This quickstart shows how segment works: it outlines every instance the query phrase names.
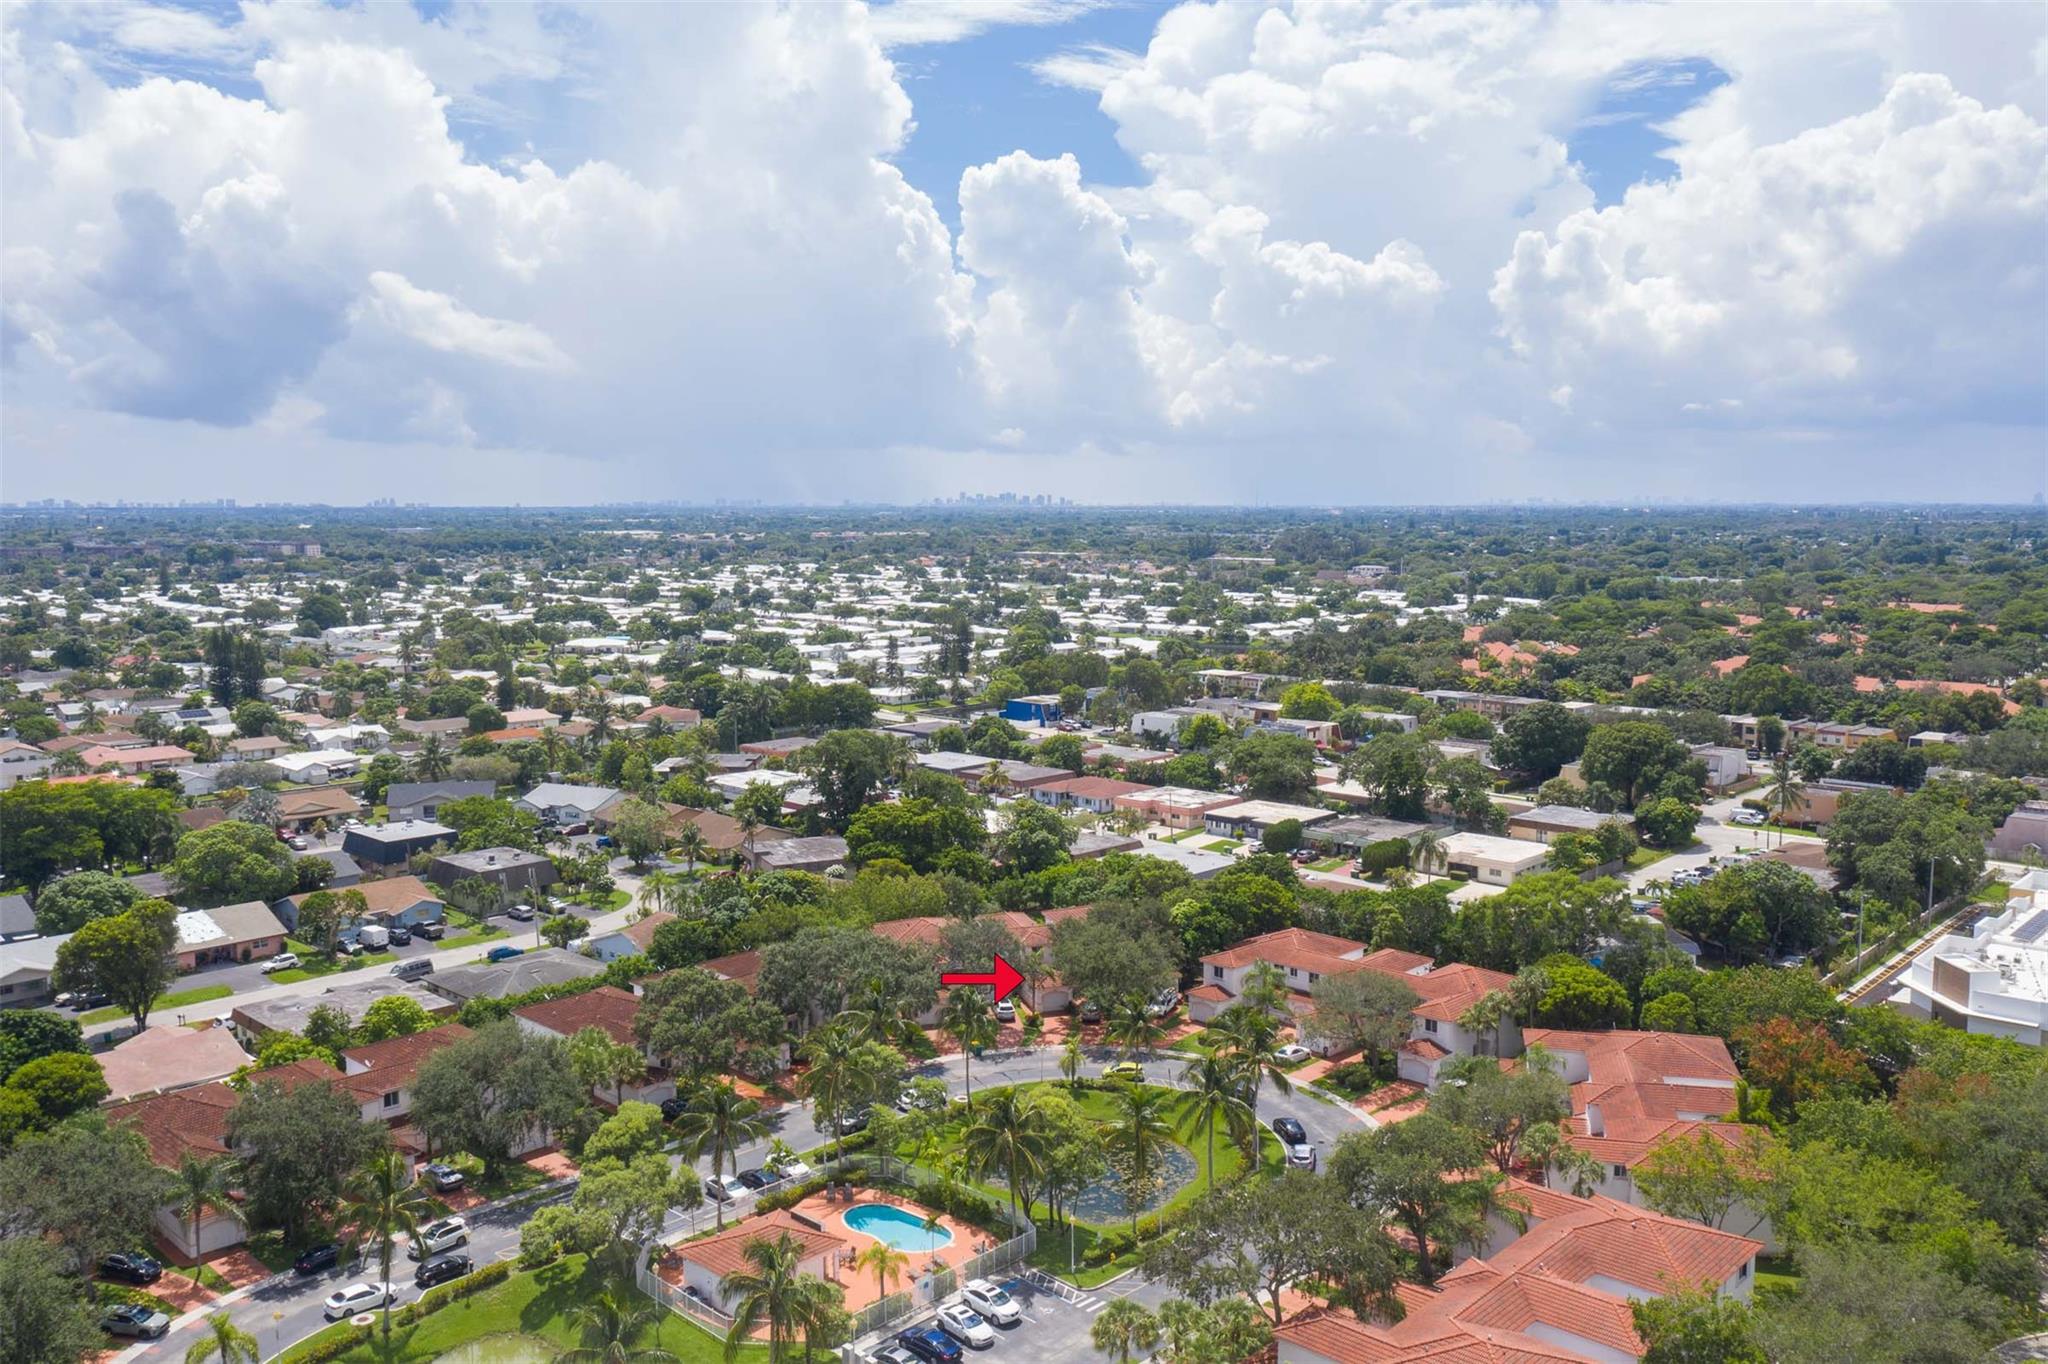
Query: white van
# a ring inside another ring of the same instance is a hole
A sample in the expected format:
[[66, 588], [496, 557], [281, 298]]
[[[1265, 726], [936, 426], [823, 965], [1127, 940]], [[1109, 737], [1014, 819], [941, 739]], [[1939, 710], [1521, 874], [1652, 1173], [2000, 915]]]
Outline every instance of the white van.
[[365, 948], [373, 950], [383, 949], [389, 945], [389, 931], [385, 926], [365, 924], [357, 930], [357, 939]]

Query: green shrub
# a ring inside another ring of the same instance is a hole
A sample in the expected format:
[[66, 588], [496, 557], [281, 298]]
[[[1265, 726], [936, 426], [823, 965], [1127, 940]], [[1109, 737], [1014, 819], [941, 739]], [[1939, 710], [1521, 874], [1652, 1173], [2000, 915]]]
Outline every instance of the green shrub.
[[1366, 845], [1357, 856], [1360, 869], [1368, 874], [1376, 875], [1408, 864], [1411, 853], [1410, 844], [1403, 838], [1390, 838]]
[[[326, 1364], [347, 1354], [371, 1339], [372, 1331], [368, 1328], [348, 1326], [327, 1339], [292, 1349], [289, 1353], [294, 1364]], [[400, 1321], [404, 1320], [404, 1311], [411, 1311], [409, 1307], [397, 1315]]]

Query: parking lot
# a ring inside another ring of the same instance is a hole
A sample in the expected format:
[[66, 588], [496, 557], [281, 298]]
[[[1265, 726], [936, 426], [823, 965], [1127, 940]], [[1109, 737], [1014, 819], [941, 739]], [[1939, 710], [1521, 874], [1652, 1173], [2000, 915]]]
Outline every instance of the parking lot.
[[[997, 1327], [995, 1345], [978, 1351], [962, 1346], [962, 1355], [977, 1360], [1004, 1359], [1041, 1364], [1045, 1361], [1083, 1360], [1098, 1357], [1089, 1338], [1095, 1316], [1110, 1303], [1126, 1295], [1155, 1310], [1171, 1293], [1162, 1286], [1149, 1283], [1134, 1274], [1101, 1289], [1076, 1291], [1071, 1300], [1045, 1286], [1027, 1271], [995, 1280], [1019, 1303], [1023, 1319], [1012, 1327]], [[897, 1324], [886, 1336], [864, 1338], [859, 1344], [860, 1358], [873, 1359], [877, 1351], [892, 1342], [897, 1332], [937, 1325], [935, 1307]], [[946, 1303], [960, 1301], [957, 1293]]]

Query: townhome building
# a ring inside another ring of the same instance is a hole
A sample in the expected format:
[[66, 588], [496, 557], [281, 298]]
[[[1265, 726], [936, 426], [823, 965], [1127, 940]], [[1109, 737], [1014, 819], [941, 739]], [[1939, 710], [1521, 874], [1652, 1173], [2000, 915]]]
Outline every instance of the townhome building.
[[512, 1014], [522, 1029], [538, 1035], [568, 1039], [585, 1028], [594, 1027], [608, 1035], [614, 1043], [639, 1049], [646, 1065], [643, 1074], [618, 1086], [606, 1085], [593, 1087], [593, 1096], [609, 1104], [635, 1100], [657, 1104], [677, 1095], [674, 1075], [634, 1038], [633, 1025], [641, 1000], [633, 992], [608, 985], [513, 1009]]

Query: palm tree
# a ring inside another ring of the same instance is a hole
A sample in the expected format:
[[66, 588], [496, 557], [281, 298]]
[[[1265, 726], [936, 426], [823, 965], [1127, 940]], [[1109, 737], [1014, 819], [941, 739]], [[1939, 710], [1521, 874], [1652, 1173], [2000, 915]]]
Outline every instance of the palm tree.
[[680, 889], [680, 877], [673, 873], [657, 869], [647, 872], [643, 877], [638, 897], [639, 904], [643, 910], [653, 911], [669, 909]]
[[833, 1307], [831, 1286], [799, 1271], [802, 1251], [785, 1231], [772, 1242], [762, 1239], [749, 1242], [742, 1251], [749, 1268], [737, 1270], [720, 1280], [721, 1295], [733, 1304], [733, 1322], [725, 1340], [724, 1359], [731, 1364], [750, 1341], [755, 1329], [765, 1323], [768, 1328], [769, 1364], [780, 1364], [791, 1356], [791, 1347], [800, 1336], [806, 1340], [826, 1322]]
[[939, 1026], [960, 1045], [965, 1069], [967, 1103], [971, 1109], [973, 1097], [971, 1068], [973, 1048], [984, 1043], [992, 1030], [993, 1018], [992, 1008], [986, 995], [978, 988], [969, 986], [955, 989], [949, 994]]
[[751, 864], [755, 848], [755, 835], [762, 826], [762, 821], [751, 806], [737, 809], [736, 816], [742, 835], [742, 842], [748, 862]]
[[1432, 826], [1414, 838], [1409, 864], [1426, 877], [1448, 869], [1448, 851], [1442, 846], [1448, 833], [1441, 828]]
[[1080, 1070], [1084, 1060], [1084, 1050], [1081, 1034], [1077, 1030], [1069, 1033], [1063, 1049], [1059, 1065], [1063, 1075], [1071, 1085], [1077, 1085]]
[[1091, 1327], [1091, 1343], [1097, 1352], [1116, 1355], [1121, 1364], [1129, 1364], [1136, 1352], [1149, 1352], [1159, 1340], [1159, 1323], [1154, 1314], [1140, 1304], [1128, 1298], [1119, 1298], [1112, 1302], [1097, 1315]]
[[1207, 1144], [1208, 1187], [1213, 1190], [1215, 1177], [1214, 1139], [1219, 1121], [1225, 1127], [1228, 1137], [1242, 1147], [1251, 1148], [1257, 1129], [1254, 1108], [1245, 1100], [1243, 1080], [1240, 1070], [1228, 1059], [1210, 1054], [1184, 1070], [1183, 1076], [1194, 1119], [1194, 1128], [1205, 1136]]
[[[348, 1183], [350, 1240], [373, 1239], [379, 1246], [380, 1282], [389, 1284], [395, 1243], [400, 1236], [416, 1239], [422, 1217], [431, 1214], [431, 1208], [408, 1175], [406, 1159], [399, 1152], [387, 1150], [371, 1158]], [[388, 1354], [391, 1301], [387, 1295], [382, 1311], [384, 1340]]]
[[856, 1255], [851, 1262], [854, 1270], [875, 1273], [879, 1299], [888, 1296], [888, 1281], [902, 1279], [910, 1264], [909, 1256], [886, 1242], [876, 1241]]
[[684, 858], [687, 870], [693, 873], [698, 862], [708, 856], [711, 850], [708, 839], [703, 830], [694, 823], [686, 822], [677, 832], [674, 840], [676, 849]]
[[650, 1301], [634, 1296], [621, 1297], [608, 1287], [588, 1301], [573, 1307], [567, 1316], [578, 1328], [583, 1345], [554, 1355], [552, 1364], [675, 1364], [678, 1358], [673, 1352], [656, 1347], [633, 1349], [629, 1342], [651, 1324], [658, 1331], [665, 1312]]
[[188, 1224], [195, 1265], [203, 1258], [200, 1240], [200, 1224], [209, 1212], [219, 1213], [240, 1222], [242, 1215], [230, 1197], [231, 1167], [226, 1158], [202, 1159], [188, 1152], [183, 1155], [174, 1177], [174, 1196], [172, 1204], [177, 1215]]
[[[768, 1124], [760, 1115], [760, 1104], [739, 1094], [731, 1084], [723, 1081], [701, 1086], [677, 1121], [677, 1132], [688, 1159], [693, 1162], [710, 1152], [712, 1178], [720, 1177], [730, 1156], [736, 1174], [738, 1147], [765, 1138]], [[718, 1228], [723, 1227], [723, 1200], [715, 1200]]]
[[1259, 961], [1247, 972], [1241, 994], [1241, 1002], [1244, 1006], [1264, 1011], [1278, 1011], [1284, 1009], [1286, 1002], [1285, 978], [1278, 966], [1270, 962]]
[[1255, 1109], [1257, 1093], [1262, 1081], [1269, 1080], [1282, 1094], [1291, 1092], [1292, 1084], [1278, 1056], [1280, 1024], [1264, 1010], [1238, 1004], [1227, 1010], [1210, 1029], [1221, 1034], [1221, 1053], [1239, 1073], [1247, 1100]]
[[1112, 1008], [1108, 1016], [1105, 1036], [1118, 1046], [1122, 1055], [1127, 1059], [1141, 1053], [1149, 1055], [1167, 1031], [1162, 1022], [1148, 1013], [1147, 1002], [1143, 996], [1134, 993], [1122, 997]]
[[185, 1364], [204, 1364], [210, 1360], [218, 1360], [220, 1364], [260, 1364], [262, 1357], [260, 1344], [254, 1336], [239, 1328], [225, 1312], [217, 1312], [207, 1319], [208, 1334], [193, 1343], [184, 1354]]
[[[1133, 1184], [1141, 1184], [1172, 1140], [1172, 1129], [1163, 1116], [1173, 1097], [1168, 1091], [1150, 1087], [1124, 1086], [1113, 1096], [1115, 1115], [1103, 1130], [1109, 1146], [1119, 1151], [1128, 1159]], [[1138, 1201], [1134, 1196], [1131, 1201], [1132, 1236], [1137, 1237]]]
[[799, 1051], [809, 1066], [797, 1085], [800, 1094], [812, 1101], [814, 1112], [828, 1122], [834, 1135], [835, 1161], [841, 1156], [843, 1139], [841, 1123], [848, 1109], [874, 1093], [881, 1077], [872, 1070], [872, 1054], [850, 1028], [835, 1024], [815, 1030], [805, 1041]]
[[429, 733], [423, 740], [414, 760], [415, 773], [423, 780], [432, 781], [445, 778], [450, 770], [450, 761], [443, 747], [440, 736], [436, 733]]
[[856, 990], [838, 1016], [836, 1023], [846, 1028], [856, 1040], [902, 1046], [916, 1029], [905, 999], [893, 990], [886, 979], [872, 976]]
[[983, 1177], [1000, 1172], [1009, 1183], [1014, 1222], [1025, 1186], [1043, 1175], [1046, 1152], [1042, 1114], [1026, 1093], [1012, 1086], [995, 1091], [988, 1098], [980, 1114], [960, 1136], [961, 1148], [971, 1171]]
[[1782, 751], [1773, 757], [1772, 768], [1773, 784], [1765, 798], [1767, 807], [1775, 813], [1775, 822], [1781, 826], [1778, 835], [1779, 847], [1783, 846], [1783, 826], [1793, 811], [1803, 809], [1806, 788], [1793, 767], [1789, 752]]

